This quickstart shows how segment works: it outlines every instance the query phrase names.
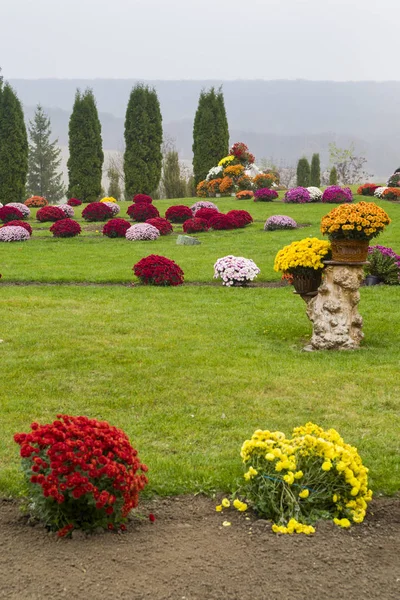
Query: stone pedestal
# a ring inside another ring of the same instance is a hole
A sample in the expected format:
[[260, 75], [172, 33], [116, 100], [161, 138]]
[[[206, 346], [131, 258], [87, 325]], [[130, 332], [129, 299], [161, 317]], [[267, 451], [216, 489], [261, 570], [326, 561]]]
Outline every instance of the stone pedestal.
[[342, 350], [357, 349], [363, 337], [362, 328], [363, 320], [358, 311], [358, 304], [360, 299], [359, 288], [364, 275], [363, 268], [366, 263], [341, 263], [333, 261], [325, 261], [326, 266], [324, 280], [316, 296], [304, 297], [307, 304], [307, 315], [313, 325], [313, 333], [310, 344], [304, 350]]

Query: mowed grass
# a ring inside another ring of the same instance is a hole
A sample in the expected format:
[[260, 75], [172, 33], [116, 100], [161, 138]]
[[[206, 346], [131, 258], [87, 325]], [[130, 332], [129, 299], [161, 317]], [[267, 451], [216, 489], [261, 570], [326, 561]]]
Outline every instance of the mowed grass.
[[[57, 413], [83, 414], [107, 420], [125, 429], [150, 469], [149, 493], [168, 494], [232, 489], [241, 472], [240, 447], [256, 428], [279, 429], [289, 434], [292, 428], [309, 420], [338, 429], [347, 441], [357, 446], [370, 471], [372, 488], [377, 492], [394, 493], [400, 489], [400, 404], [399, 400], [400, 326], [399, 289], [386, 287], [361, 288], [360, 311], [364, 318], [365, 339], [359, 352], [301, 352], [311, 333], [303, 301], [288, 288], [231, 289], [207, 286], [155, 287], [0, 286], [0, 447], [0, 494], [18, 494], [23, 488], [17, 447], [12, 438], [15, 431], [27, 431], [31, 421], [50, 422]], [[0, 253], [1, 281], [132, 281], [132, 264], [149, 253], [160, 253], [175, 259], [184, 269], [188, 281], [212, 281], [213, 260], [228, 253], [241, 254], [257, 261], [264, 280], [280, 278], [271, 268], [275, 253], [283, 244], [308, 235], [318, 235], [319, 219], [332, 207], [245, 203], [239, 203], [258, 220], [245, 231], [205, 233], [200, 247], [177, 247], [172, 237], [146, 243], [131, 243], [88, 233], [77, 240], [55, 240], [38, 232], [25, 244], [1, 244]], [[311, 222], [311, 227], [291, 232], [264, 233], [261, 226], [269, 214], [288, 214], [302, 223]], [[399, 206], [382, 202], [394, 221], [379, 241], [399, 249]], [[237, 200], [220, 200], [222, 210], [238, 207]], [[166, 208], [172, 201], [157, 201]]]

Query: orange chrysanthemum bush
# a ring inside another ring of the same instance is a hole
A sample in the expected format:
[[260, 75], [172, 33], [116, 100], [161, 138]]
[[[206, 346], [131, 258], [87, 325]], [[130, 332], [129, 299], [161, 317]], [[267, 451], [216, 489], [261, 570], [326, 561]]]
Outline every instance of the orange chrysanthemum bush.
[[222, 181], [222, 178], [217, 178], [208, 182], [208, 186], [207, 188], [209, 197], [210, 196], [215, 196], [215, 194], [220, 193], [220, 185]]
[[48, 202], [46, 198], [38, 196], [33, 196], [29, 198], [24, 202], [25, 206], [32, 208], [40, 208], [48, 205]]
[[271, 174], [260, 173], [254, 177], [253, 181], [255, 189], [271, 188], [273, 184], [275, 181], [275, 177]]
[[220, 193], [224, 195], [226, 194], [230, 194], [232, 191], [234, 187], [234, 183], [232, 178], [225, 176], [222, 180], [219, 187], [220, 187]]
[[205, 180], [204, 180], [200, 182], [199, 183], [196, 188], [196, 196], [199, 197], [206, 198], [208, 194], [208, 188], [209, 182]]
[[400, 198], [400, 188], [392, 187], [388, 187], [388, 188], [384, 190], [382, 194], [382, 198], [388, 200], [399, 200]]
[[253, 180], [252, 177], [248, 176], [249, 175], [244, 174], [237, 180], [237, 184], [240, 191], [246, 190], [250, 190], [251, 189], [253, 184]]
[[329, 236], [330, 240], [341, 239], [369, 240], [379, 235], [391, 221], [386, 212], [375, 203], [362, 201], [355, 204], [343, 204], [332, 210], [322, 218], [321, 225], [321, 232]]
[[244, 173], [244, 166], [240, 164], [235, 164], [237, 165], [232, 165], [225, 168], [223, 172], [224, 177], [229, 177], [236, 180], [237, 179], [241, 177]]
[[131, 445], [127, 435], [123, 431], [104, 422], [82, 416], [57, 415], [57, 420], [50, 424], [43, 425], [33, 422], [30, 433], [17, 433], [14, 437], [15, 442], [20, 445], [20, 455], [29, 490], [30, 512], [62, 537], [75, 528], [91, 531], [99, 527], [111, 529], [126, 528], [124, 524], [130, 511], [138, 505], [140, 491], [144, 488], [148, 481], [146, 476], [147, 466], [141, 463], [137, 452]]
[[254, 197], [254, 194], [252, 190], [242, 190], [236, 193], [236, 198], [240, 200], [251, 199]]

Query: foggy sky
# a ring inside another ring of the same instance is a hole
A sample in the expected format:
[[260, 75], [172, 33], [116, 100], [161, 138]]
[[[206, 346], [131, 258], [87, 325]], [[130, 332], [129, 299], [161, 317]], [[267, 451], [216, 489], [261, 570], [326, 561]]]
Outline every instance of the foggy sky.
[[345, 81], [350, 80], [400, 80], [398, 62], [400, 47], [400, 0], [0, 0], [0, 64], [5, 78], [119, 78], [152, 79], [302, 79]]

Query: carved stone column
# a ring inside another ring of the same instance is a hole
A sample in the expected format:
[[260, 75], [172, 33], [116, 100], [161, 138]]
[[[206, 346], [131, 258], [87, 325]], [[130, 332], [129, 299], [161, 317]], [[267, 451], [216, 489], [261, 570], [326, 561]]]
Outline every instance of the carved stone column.
[[310, 344], [304, 350], [320, 350], [324, 349], [337, 350], [357, 349], [363, 337], [362, 328], [363, 320], [358, 311], [358, 304], [360, 299], [359, 288], [364, 275], [363, 266], [367, 263], [341, 263], [333, 261], [325, 261], [326, 267], [324, 280], [316, 296], [304, 299], [307, 303], [307, 315], [313, 325], [313, 333]]

